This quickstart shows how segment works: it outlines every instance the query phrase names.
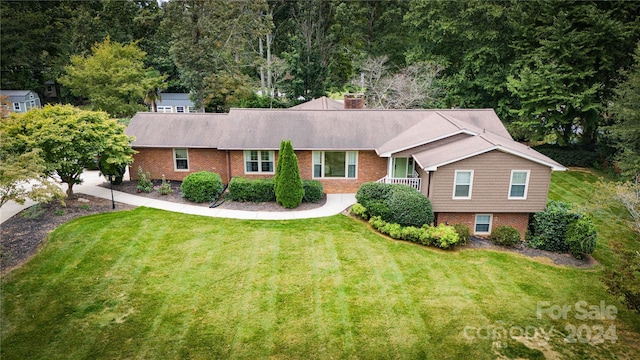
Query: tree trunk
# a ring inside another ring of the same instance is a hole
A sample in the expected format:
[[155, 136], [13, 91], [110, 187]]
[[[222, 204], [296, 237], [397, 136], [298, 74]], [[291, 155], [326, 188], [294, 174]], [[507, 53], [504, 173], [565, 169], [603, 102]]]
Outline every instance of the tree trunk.
[[71, 182], [67, 182], [68, 188], [66, 192], [67, 196], [67, 198], [72, 198], [74, 193], [73, 192], [73, 183]]

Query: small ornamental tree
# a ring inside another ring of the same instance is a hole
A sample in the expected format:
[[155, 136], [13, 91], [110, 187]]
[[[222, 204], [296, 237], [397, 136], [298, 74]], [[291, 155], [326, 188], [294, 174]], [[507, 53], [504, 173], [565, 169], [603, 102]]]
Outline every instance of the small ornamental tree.
[[291, 141], [287, 140], [281, 147], [282, 150], [279, 156], [280, 160], [277, 166], [277, 171], [275, 177], [275, 182], [276, 202], [286, 208], [296, 208], [302, 201], [304, 194], [304, 189], [298, 166], [297, 156], [295, 155]]
[[49, 176], [55, 175], [64, 183], [68, 185], [67, 196], [73, 196], [73, 185], [82, 183], [81, 175], [86, 167], [95, 166], [96, 155], [105, 159], [105, 165], [113, 169], [124, 167], [133, 162], [133, 156], [135, 152], [130, 145], [133, 139], [125, 134], [125, 127], [109, 117], [106, 112], [98, 111], [87, 111], [68, 105], [48, 105], [41, 109], [33, 109], [23, 114], [12, 114], [10, 118], [3, 120], [3, 135], [12, 140], [7, 151], [16, 155], [24, 154], [36, 149], [40, 149], [40, 155], [44, 161], [45, 173]]

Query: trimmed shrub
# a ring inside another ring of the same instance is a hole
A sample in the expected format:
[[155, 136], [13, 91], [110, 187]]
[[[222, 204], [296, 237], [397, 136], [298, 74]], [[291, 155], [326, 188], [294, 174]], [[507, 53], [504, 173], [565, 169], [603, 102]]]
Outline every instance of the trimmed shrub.
[[372, 200], [381, 200], [385, 199], [394, 186], [390, 184], [372, 182], [368, 182], [362, 184], [359, 188], [356, 194], [356, 198], [357, 202], [363, 204], [363, 206], [367, 207], [367, 203]]
[[443, 249], [447, 249], [459, 243], [460, 239], [453, 226], [448, 226], [444, 224], [440, 224], [436, 227], [432, 226], [424, 226], [427, 234], [427, 240], [430, 244]]
[[434, 217], [432, 207], [428, 198], [413, 188], [404, 185], [400, 185], [393, 188], [391, 192], [388, 194], [385, 202], [389, 210], [388, 221], [397, 223], [403, 226], [414, 226], [419, 227], [425, 224], [432, 224]]
[[212, 172], [200, 171], [201, 172], [192, 173], [185, 177], [181, 185], [182, 196], [185, 198], [198, 203], [212, 201], [218, 197], [222, 192], [224, 188], [220, 177], [218, 174]]
[[274, 182], [276, 198], [276, 202], [286, 208], [296, 208], [301, 204], [304, 193], [302, 181], [299, 170], [297, 156], [295, 155], [291, 141], [283, 141], [284, 145], [281, 144], [282, 152], [280, 155], [280, 161], [277, 166], [277, 170]]
[[365, 207], [358, 203], [356, 203], [350, 208], [350, 212], [351, 214], [359, 217], [365, 220], [368, 220], [369, 218], [367, 213], [367, 209]]
[[471, 236], [471, 232], [469, 227], [468, 226], [464, 224], [459, 223], [453, 225], [454, 229], [458, 235], [460, 239], [459, 240], [459, 244], [462, 245], [466, 245], [466, 244], [469, 240]]
[[368, 216], [378, 216], [384, 219], [390, 219], [390, 211], [386, 203], [382, 200], [370, 200], [365, 207], [367, 210]]
[[304, 180], [302, 181], [304, 192], [303, 201], [311, 203], [317, 203], [322, 200], [323, 192], [323, 186], [321, 182], [316, 180]]
[[386, 223], [381, 217], [377, 216], [372, 216], [369, 220], [369, 224], [374, 228], [377, 230], [380, 230]]
[[566, 234], [566, 242], [572, 255], [581, 260], [586, 255], [592, 254], [596, 247], [597, 233], [595, 226], [592, 221], [588, 216], [583, 216], [568, 227]]
[[581, 216], [580, 214], [571, 212], [571, 206], [565, 202], [557, 201], [550, 201], [546, 206], [545, 211], [534, 214], [530, 227], [530, 237], [527, 241], [527, 246], [544, 250], [556, 252], [565, 253], [569, 251], [569, 247], [565, 241], [565, 235], [568, 228], [571, 223], [577, 221]]
[[422, 194], [416, 190], [406, 185], [370, 182], [362, 184], [356, 194], [357, 201], [367, 209], [369, 216], [379, 216], [386, 221], [399, 224], [403, 226], [415, 226], [419, 227], [425, 224], [429, 224], [433, 222], [433, 211], [430, 201]]
[[238, 177], [233, 177], [229, 184], [229, 191], [225, 198], [230, 200], [244, 202], [275, 202], [274, 182], [272, 178], [266, 179], [249, 179]]
[[419, 228], [411, 226], [403, 227], [401, 237], [405, 240], [417, 243], [422, 243], [423, 240], [426, 239], [426, 232], [423, 228]]
[[396, 223], [388, 223], [388, 222], [379, 230], [385, 234], [386, 234], [395, 239], [402, 239], [401, 234], [402, 236], [402, 226]]
[[495, 244], [505, 246], [512, 246], [517, 244], [521, 242], [520, 234], [518, 230], [511, 226], [506, 225], [500, 226], [492, 230], [489, 239]]

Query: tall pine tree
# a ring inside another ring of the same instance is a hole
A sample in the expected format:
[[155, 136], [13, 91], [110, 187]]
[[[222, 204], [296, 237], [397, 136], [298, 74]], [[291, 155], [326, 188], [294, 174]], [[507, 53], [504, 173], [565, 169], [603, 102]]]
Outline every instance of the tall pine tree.
[[274, 181], [275, 183], [276, 202], [286, 208], [296, 208], [301, 204], [304, 194], [304, 190], [299, 170], [297, 157], [294, 152], [293, 146], [290, 140], [286, 140], [281, 142], [281, 151], [279, 155], [279, 160]]

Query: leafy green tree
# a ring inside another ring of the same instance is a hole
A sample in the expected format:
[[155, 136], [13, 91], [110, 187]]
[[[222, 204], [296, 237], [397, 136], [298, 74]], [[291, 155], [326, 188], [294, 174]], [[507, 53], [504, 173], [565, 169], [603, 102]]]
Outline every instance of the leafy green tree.
[[208, 112], [214, 112], [219, 113], [224, 112], [228, 112], [232, 104], [238, 103], [244, 100], [251, 98], [254, 94], [251, 88], [251, 80], [248, 76], [238, 72], [232, 73], [225, 71], [221, 71], [212, 75], [206, 79], [206, 86], [204, 104]]
[[235, 74], [255, 67], [259, 52], [251, 48], [258, 45], [258, 39], [267, 33], [271, 24], [269, 18], [264, 15], [267, 9], [266, 1], [239, 2], [224, 0], [203, 1], [199, 0], [187, 0], [183, 1], [171, 1], [165, 7], [165, 18], [163, 26], [171, 28], [170, 54], [178, 69], [182, 83], [191, 92], [193, 102], [197, 108], [203, 108], [207, 83], [212, 75], [224, 70], [229, 74]]
[[304, 194], [304, 190], [299, 170], [298, 163], [291, 141], [283, 141], [284, 147], [281, 143], [282, 153], [279, 157], [281, 161], [277, 167], [278, 171], [275, 176], [275, 182], [276, 202], [286, 208], [295, 208], [301, 204]]
[[624, 175], [636, 179], [640, 178], [640, 68], [640, 41], [634, 55], [635, 63], [631, 69], [622, 73], [627, 78], [614, 89], [615, 96], [607, 109], [613, 116], [615, 123], [605, 128], [605, 137], [612, 141], [618, 150], [618, 163]]
[[121, 117], [134, 115], [138, 110], [145, 110], [141, 104], [148, 90], [160, 87], [164, 78], [144, 67], [144, 62], [145, 53], [134, 44], [123, 45], [111, 41], [108, 36], [104, 41], [92, 47], [92, 55], [83, 56], [72, 56], [70, 65], [65, 68], [66, 74], [59, 78], [60, 83], [69, 88], [74, 95], [87, 97], [92, 103], [94, 110], [103, 110], [114, 116]]
[[0, 207], [9, 201], [13, 201], [19, 204], [24, 204], [27, 198], [37, 202], [47, 202], [52, 199], [64, 199], [64, 192], [51, 180], [46, 177], [44, 162], [39, 153], [39, 149], [35, 149], [31, 151], [23, 154], [13, 154], [7, 151], [0, 150]]
[[42, 97], [45, 81], [56, 79], [68, 61], [71, 39], [71, 24], [75, 15], [76, 2], [56, 1], [0, 1], [0, 17], [2, 21], [0, 28], [0, 42], [3, 48], [0, 53], [1, 85], [3, 89], [27, 89], [39, 92]]
[[618, 76], [618, 70], [631, 64], [629, 54], [635, 46], [639, 33], [638, 21], [631, 20], [640, 10], [639, 4], [611, 4], [604, 2], [581, 2], [531, 1], [514, 3], [510, 21], [513, 30], [510, 44], [516, 53], [508, 83], [509, 89], [521, 104], [515, 113], [524, 126], [542, 135], [556, 134], [560, 145], [578, 143], [585, 147], [591, 147], [596, 143], [605, 107], [612, 95], [611, 90]]
[[437, 1], [421, 0], [410, 2], [410, 7], [404, 18], [406, 31], [413, 40], [406, 49], [408, 64], [425, 61], [435, 62], [444, 66], [438, 86], [445, 89], [445, 107], [484, 108], [494, 108], [503, 119], [508, 119], [512, 98], [506, 87], [506, 79], [515, 56], [514, 51], [510, 45], [512, 38], [510, 2], [498, 1]]
[[132, 164], [134, 151], [130, 146], [133, 139], [124, 134], [124, 126], [119, 124], [116, 119], [110, 119], [108, 113], [82, 110], [69, 105], [55, 105], [33, 110], [22, 114], [12, 114], [7, 123], [5, 130], [6, 136], [13, 138], [11, 146], [7, 151], [16, 155], [29, 153], [35, 149], [40, 149], [44, 163], [46, 174], [51, 176], [55, 175], [64, 183], [68, 185], [67, 194], [70, 198], [73, 194], [73, 186], [82, 182], [81, 175], [85, 167], [95, 165], [96, 157], [104, 157], [109, 159], [109, 164], [114, 167]]

